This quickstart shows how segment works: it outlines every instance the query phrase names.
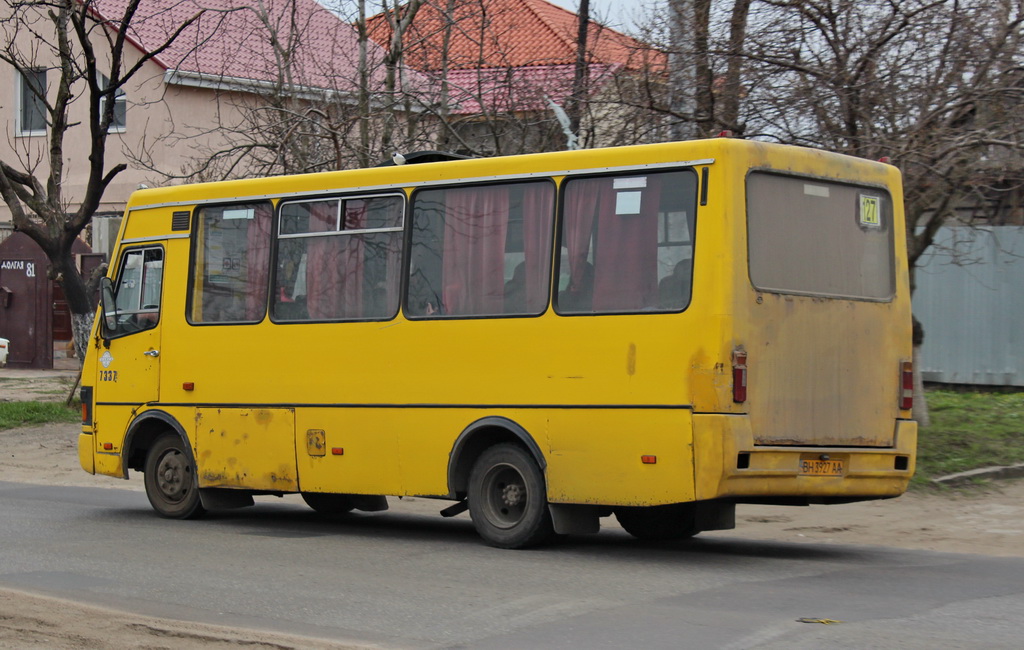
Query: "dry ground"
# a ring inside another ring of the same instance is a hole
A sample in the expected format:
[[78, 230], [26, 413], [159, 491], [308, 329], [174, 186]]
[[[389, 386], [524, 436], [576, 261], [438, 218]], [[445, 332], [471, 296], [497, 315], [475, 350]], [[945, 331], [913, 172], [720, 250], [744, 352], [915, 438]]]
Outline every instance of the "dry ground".
[[[708, 537], [726, 537], [806, 543], [864, 544], [952, 552], [1024, 557], [1024, 479], [953, 492], [913, 492], [894, 500], [845, 505], [798, 508], [739, 506], [736, 530], [703, 534]], [[19, 592], [0, 590], [0, 648], [104, 648], [153, 647], [178, 649], [226, 647], [328, 648], [337, 646], [309, 639], [117, 614]], [[77, 424], [36, 426], [0, 431], [0, 481], [142, 490], [142, 483], [138, 475], [129, 481], [88, 475], [77, 465]], [[0, 370], [0, 401], [12, 399], [64, 399], [74, 378], [73, 373], [32, 375], [27, 371]], [[422, 513], [436, 513], [437, 503], [410, 499], [393, 503], [393, 508]]]

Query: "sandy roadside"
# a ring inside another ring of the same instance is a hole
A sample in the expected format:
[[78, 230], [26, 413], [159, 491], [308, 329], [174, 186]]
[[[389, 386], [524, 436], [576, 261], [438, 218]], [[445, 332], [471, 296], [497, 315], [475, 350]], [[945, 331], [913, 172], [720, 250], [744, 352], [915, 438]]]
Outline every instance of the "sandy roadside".
[[[832, 506], [793, 507], [739, 506], [736, 530], [705, 533], [701, 537], [759, 539], [801, 543], [873, 545], [951, 552], [1024, 557], [1024, 480], [996, 482], [986, 487], [947, 493], [911, 493], [894, 500]], [[24, 593], [0, 590], [0, 648], [119, 648], [128, 647], [193, 648], [232, 647], [329, 648], [339, 645], [306, 639], [105, 612], [67, 602], [56, 604], [50, 599]], [[88, 475], [78, 466], [77, 453], [78, 424], [36, 426], [0, 431], [0, 480], [42, 484], [142, 490], [141, 474], [128, 481]], [[0, 399], [64, 399], [73, 378], [53, 376], [10, 378], [9, 371], [0, 371]], [[400, 502], [392, 500], [393, 510], [436, 515], [437, 503], [410, 499]]]

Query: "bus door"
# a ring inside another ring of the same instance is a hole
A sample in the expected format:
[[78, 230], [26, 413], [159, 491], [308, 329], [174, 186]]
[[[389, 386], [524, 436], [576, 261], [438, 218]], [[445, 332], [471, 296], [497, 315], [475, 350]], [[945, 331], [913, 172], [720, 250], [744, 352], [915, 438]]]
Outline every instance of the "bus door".
[[756, 290], [749, 295], [749, 333], [743, 337], [749, 359], [750, 415], [755, 444], [831, 447], [892, 447], [896, 428], [901, 360], [909, 360], [908, 335], [910, 316], [907, 303], [896, 298], [893, 213], [896, 205], [885, 188], [756, 171], [747, 178], [750, 279]]
[[[97, 405], [97, 452], [117, 454], [126, 428], [132, 415], [140, 406], [157, 400], [159, 396], [160, 354], [161, 343], [160, 312], [164, 251], [160, 245], [128, 249], [123, 252], [113, 284], [104, 287], [104, 297], [102, 350], [98, 355], [96, 386], [101, 399]], [[113, 449], [104, 448], [104, 443], [113, 444]]]

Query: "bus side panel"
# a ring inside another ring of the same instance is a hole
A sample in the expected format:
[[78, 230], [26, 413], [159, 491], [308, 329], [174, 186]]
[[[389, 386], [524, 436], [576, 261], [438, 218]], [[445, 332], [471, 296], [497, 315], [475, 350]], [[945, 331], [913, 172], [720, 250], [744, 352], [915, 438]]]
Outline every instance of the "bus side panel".
[[[410, 412], [404, 409], [370, 408], [347, 409], [335, 408], [299, 408], [296, 413], [295, 451], [300, 489], [305, 492], [331, 492], [357, 494], [403, 494], [401, 478], [399, 472], [398, 433], [404, 428], [409, 428]], [[442, 494], [448, 491], [443, 485], [430, 494]], [[440, 459], [435, 464], [443, 471], [443, 463]], [[419, 423], [415, 428], [419, 434]], [[416, 465], [427, 465], [421, 461]]]
[[[134, 419], [138, 407], [131, 405], [98, 405], [94, 409], [94, 419], [93, 434], [95, 454], [94, 473], [122, 478], [126, 477], [122, 457], [124, 442], [128, 424]], [[109, 449], [104, 448], [109, 445]]]
[[690, 501], [694, 499], [691, 412], [681, 409], [566, 409], [549, 411], [550, 448], [547, 471], [549, 501], [557, 503], [582, 503], [612, 505], [655, 505]]
[[290, 492], [298, 490], [294, 445], [294, 410], [289, 408], [198, 408], [196, 414], [195, 450], [200, 487], [231, 487]]

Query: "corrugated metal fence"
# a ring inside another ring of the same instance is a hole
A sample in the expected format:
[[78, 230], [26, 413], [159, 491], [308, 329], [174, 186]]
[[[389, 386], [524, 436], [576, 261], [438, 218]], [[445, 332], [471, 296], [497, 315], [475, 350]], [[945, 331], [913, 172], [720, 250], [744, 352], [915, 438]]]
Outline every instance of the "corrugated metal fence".
[[979, 228], [944, 228], [939, 232], [935, 245], [922, 259], [916, 276], [917, 286], [913, 299], [914, 314], [924, 327], [925, 337], [919, 361], [924, 381], [934, 382], [1002, 386], [1024, 386], [1024, 229], [1016, 226]]

